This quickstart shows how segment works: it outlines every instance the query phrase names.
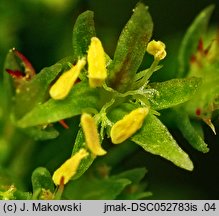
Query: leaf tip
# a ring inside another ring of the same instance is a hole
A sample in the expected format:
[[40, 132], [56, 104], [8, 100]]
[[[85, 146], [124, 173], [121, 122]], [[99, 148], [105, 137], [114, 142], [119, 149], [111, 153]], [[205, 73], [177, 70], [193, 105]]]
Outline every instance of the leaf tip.
[[184, 164], [183, 164], [182, 168], [183, 168], [189, 171], [193, 171], [194, 170], [194, 166], [192, 161], [191, 161], [189, 157], [188, 157]]

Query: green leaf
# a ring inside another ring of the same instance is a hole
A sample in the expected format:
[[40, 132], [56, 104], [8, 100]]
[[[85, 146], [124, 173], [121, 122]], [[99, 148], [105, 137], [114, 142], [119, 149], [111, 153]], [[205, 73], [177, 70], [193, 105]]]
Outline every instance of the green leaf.
[[178, 79], [174, 79], [167, 81], [159, 83], [153, 83], [149, 84], [148, 88], [150, 88], [154, 89], [158, 91], [158, 94], [154, 94], [150, 99], [151, 103], [151, 107], [156, 110], [166, 109], [167, 108], [172, 107], [185, 102], [192, 98], [192, 97], [196, 92], [201, 83], [202, 79], [193, 77], [192, 78]]
[[160, 121], [158, 118], [153, 115], [149, 113], [145, 120], [145, 121], [140, 131], [133, 135], [134, 136], [130, 139], [139, 145], [145, 150], [153, 154], [158, 155], [170, 161], [176, 165], [182, 168], [190, 171], [193, 170], [193, 164], [188, 155], [178, 146], [176, 142], [167, 129]]
[[[68, 184], [66, 185], [63, 197], [65, 199], [73, 199], [90, 200], [94, 199], [95, 200], [104, 200], [115, 199], [124, 189], [127, 185], [131, 184], [130, 180], [126, 178], [122, 178], [115, 176], [104, 178], [96, 177], [91, 168], [87, 173], [80, 178], [76, 180], [72, 181]], [[80, 188], [80, 190], [77, 189]]]
[[6, 101], [2, 101], [0, 102], [5, 102], [0, 105], [3, 107], [3, 112], [5, 113], [4, 117], [6, 118], [6, 115], [8, 118], [8, 115], [5, 114], [9, 112], [13, 106], [11, 105], [13, 100], [13, 96], [15, 92], [15, 88], [13, 79], [6, 71], [6, 69], [17, 70], [22, 70], [21, 66], [18, 62], [16, 57], [13, 51], [11, 49], [7, 54], [4, 65], [3, 82], [3, 87], [4, 95], [3, 99]]
[[44, 125], [48, 124], [52, 122], [56, 122], [63, 119], [72, 117], [81, 114], [83, 111], [90, 110], [94, 111], [98, 109], [99, 101], [99, 96], [98, 89], [93, 89], [89, 88], [87, 83], [81, 82], [73, 87], [69, 95], [63, 100], [58, 100], [50, 99], [46, 102], [38, 105], [25, 115], [22, 119], [18, 121], [18, 126], [24, 128], [33, 126], [38, 125]]
[[179, 67], [178, 74], [179, 77], [185, 77], [188, 72], [190, 59], [192, 55], [193, 54], [194, 54], [197, 48], [198, 42], [203, 36], [205, 32], [210, 18], [213, 11], [214, 7], [215, 6], [211, 5], [207, 7], [206, 7], [195, 19], [187, 31], [184, 37], [179, 51], [178, 60]]
[[75, 58], [80, 58], [86, 55], [87, 53], [88, 47], [90, 43], [92, 37], [93, 37], [96, 35], [95, 30], [93, 16], [93, 12], [91, 11], [85, 11], [85, 12], [79, 15], [74, 26], [73, 33], [72, 44], [73, 42], [73, 51]]
[[132, 142], [128, 140], [126, 141], [125, 141], [124, 145], [119, 145], [115, 146], [112, 148], [110, 148], [110, 152], [109, 150], [106, 155], [96, 162], [97, 163], [103, 163], [108, 165], [111, 167], [115, 167], [120, 166], [118, 165], [127, 158], [131, 157], [132, 154], [137, 151], [138, 147], [137, 145], [136, 145]]
[[53, 139], [57, 137], [58, 137], [59, 133], [56, 129], [52, 127], [45, 128], [39, 127], [41, 126], [37, 126], [35, 127], [31, 127], [27, 129], [24, 129], [23, 132], [30, 136], [35, 140], [44, 140]]
[[91, 178], [93, 177], [88, 178], [88, 176], [83, 176], [83, 177], [75, 181], [73, 181], [66, 186], [63, 197], [66, 199], [88, 200], [112, 200], [116, 198], [118, 194], [120, 194], [123, 189], [131, 182], [127, 179], [110, 179], [112, 178], [103, 179]]
[[118, 200], [127, 200], [134, 199], [134, 200], [146, 198], [152, 194], [149, 192], [145, 192], [145, 187], [146, 189], [147, 184], [143, 183], [141, 183], [141, 181], [147, 172], [148, 171], [144, 168], [136, 168], [134, 169], [125, 171], [121, 173], [116, 175], [117, 176], [112, 176], [112, 178], [122, 178], [129, 179], [132, 183], [128, 185], [124, 189], [116, 198]]
[[70, 69], [70, 64], [72, 64], [78, 59], [73, 57], [75, 56], [67, 56], [63, 58], [56, 63], [63, 65], [62, 66], [62, 71], [65, 71]]
[[130, 86], [137, 71], [143, 59], [145, 52], [146, 46], [150, 39], [152, 34], [153, 25], [152, 20], [147, 7], [143, 4], [139, 2], [136, 7], [132, 16], [124, 28], [120, 36], [116, 49], [113, 60], [108, 69], [109, 71], [109, 85], [115, 89], [122, 92], [126, 91]]
[[14, 109], [15, 117], [18, 119], [35, 107], [37, 104], [41, 103], [45, 100], [47, 95], [45, 94], [48, 92], [48, 88], [51, 83], [57, 76], [61, 71], [62, 69], [62, 65], [58, 63], [57, 64], [44, 68], [41, 72], [36, 75], [30, 80], [24, 82], [20, 85], [19, 86], [16, 92]]
[[146, 168], [136, 168], [134, 169], [125, 171], [121, 173], [111, 177], [114, 178], [123, 178], [121, 179], [125, 178], [130, 180], [131, 182], [136, 184], [140, 182], [143, 178], [147, 172]]
[[[67, 184], [64, 193], [63, 198], [66, 199], [96, 199], [100, 200], [107, 199], [116, 199], [119, 197], [126, 199], [130, 197], [136, 198], [136, 199], [145, 197], [151, 194], [148, 192], [142, 192], [145, 187], [139, 184], [138, 184], [144, 176], [146, 172], [145, 168], [135, 168], [137, 169], [128, 170], [116, 175], [110, 176], [106, 178], [102, 178], [95, 176], [92, 169], [87, 173], [80, 178]], [[130, 187], [134, 186], [133, 191], [129, 191], [129, 185]], [[80, 188], [80, 190], [77, 189]]]
[[207, 153], [209, 150], [206, 143], [205, 143], [203, 139], [200, 135], [199, 131], [196, 130], [191, 123], [188, 115], [184, 110], [180, 109], [175, 109], [170, 111], [173, 116], [173, 120], [176, 124], [179, 129], [185, 138], [195, 149], [204, 153]]
[[200, 137], [204, 140], [204, 131], [202, 125], [199, 123], [201, 122], [196, 119], [190, 119], [190, 122], [192, 126], [197, 132]]

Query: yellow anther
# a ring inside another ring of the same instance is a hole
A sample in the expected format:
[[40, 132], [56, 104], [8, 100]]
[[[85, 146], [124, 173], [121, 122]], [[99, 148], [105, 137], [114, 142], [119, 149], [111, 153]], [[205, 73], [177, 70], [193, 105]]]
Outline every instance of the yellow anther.
[[91, 39], [91, 43], [88, 50], [88, 57], [87, 55], [88, 63], [88, 73], [89, 83], [90, 87], [94, 88], [97, 87], [101, 87], [107, 76], [106, 65], [105, 53], [100, 40], [96, 37], [92, 37]]
[[106, 151], [101, 147], [99, 139], [99, 135], [98, 133], [96, 124], [94, 119], [90, 114], [84, 113], [83, 113], [81, 117], [81, 124], [85, 137], [86, 144], [89, 150], [95, 155], [101, 156], [102, 155], [106, 154]]
[[147, 46], [147, 49], [146, 49], [149, 54], [153, 55], [155, 59], [161, 60], [165, 58], [166, 54], [165, 48], [166, 48], [165, 44], [163, 42], [159, 41], [157, 41], [153, 40], [149, 42]]
[[69, 93], [74, 84], [78, 77], [83, 67], [85, 66], [86, 62], [85, 58], [81, 58], [83, 59], [78, 60], [77, 64], [74, 66], [69, 70], [63, 73], [53, 85], [50, 89], [50, 91], [49, 92], [51, 97], [56, 100], [61, 100], [65, 98]]
[[69, 159], [64, 162], [54, 173], [52, 178], [54, 183], [57, 185], [60, 185], [62, 178], [64, 178], [64, 184], [68, 183], [71, 178], [75, 175], [78, 168], [82, 159], [88, 156], [89, 153], [84, 149], [82, 148]]
[[141, 128], [145, 118], [147, 115], [149, 111], [149, 108], [138, 108], [128, 113], [130, 114], [125, 115], [122, 119], [118, 121], [112, 126], [110, 134], [112, 141], [112, 143], [117, 144], [121, 143], [126, 140], [130, 137], [138, 130]]

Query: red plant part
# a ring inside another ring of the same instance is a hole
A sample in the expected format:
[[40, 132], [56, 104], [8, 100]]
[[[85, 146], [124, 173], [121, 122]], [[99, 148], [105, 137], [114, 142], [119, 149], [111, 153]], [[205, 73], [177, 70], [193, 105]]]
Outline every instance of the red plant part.
[[212, 47], [213, 41], [212, 41], [204, 51], [204, 54], [207, 55], [208, 55], [210, 48]]
[[63, 193], [65, 185], [64, 186], [65, 179], [63, 175], [60, 180], [60, 183], [58, 187], [56, 192], [55, 193], [54, 199], [61, 199], [61, 197]]
[[199, 108], [197, 108], [195, 112], [197, 116], [200, 116], [201, 114], [201, 109]]
[[63, 120], [60, 120], [59, 122], [65, 129], [69, 129], [69, 127], [67, 123]]
[[190, 63], [195, 63], [197, 60], [196, 56], [194, 55], [193, 54], [190, 58]]
[[198, 43], [198, 47], [197, 48], [199, 52], [203, 53], [204, 49], [203, 41], [202, 38], [200, 38]]
[[12, 49], [14, 50], [12, 50], [15, 54], [23, 63], [25, 68], [25, 72], [28, 78], [29, 76], [30, 78], [34, 76], [35, 74], [35, 70], [29, 60], [20, 52], [14, 48]]
[[64, 176], [62, 176], [60, 182], [60, 187], [64, 187], [64, 182], [65, 180]]
[[24, 78], [24, 75], [21, 71], [17, 70], [6, 69], [6, 72], [12, 76], [13, 78], [20, 79]]
[[81, 81], [78, 77], [77, 80], [76, 79], [75, 84], [80, 82]]

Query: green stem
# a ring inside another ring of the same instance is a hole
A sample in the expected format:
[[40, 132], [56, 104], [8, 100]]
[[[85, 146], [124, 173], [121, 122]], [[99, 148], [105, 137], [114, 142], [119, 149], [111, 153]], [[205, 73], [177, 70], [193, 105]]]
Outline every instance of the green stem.
[[145, 75], [142, 79], [143, 84], [144, 83], [141, 88], [142, 89], [143, 89], [147, 86], [148, 82], [148, 80], [152, 75], [159, 63], [159, 59], [157, 59], [155, 58], [148, 71], [147, 72], [146, 77]]

